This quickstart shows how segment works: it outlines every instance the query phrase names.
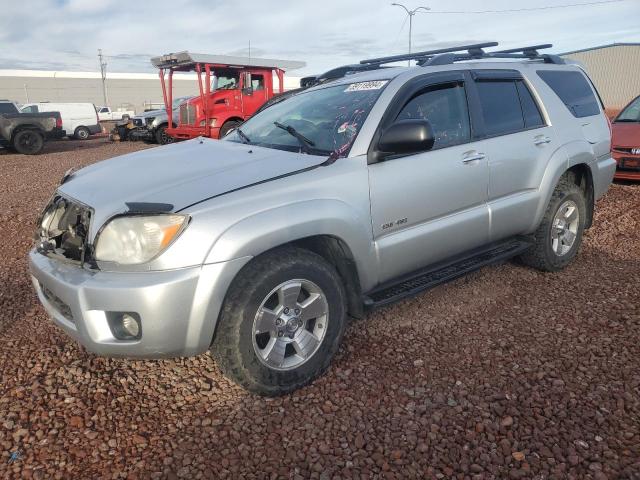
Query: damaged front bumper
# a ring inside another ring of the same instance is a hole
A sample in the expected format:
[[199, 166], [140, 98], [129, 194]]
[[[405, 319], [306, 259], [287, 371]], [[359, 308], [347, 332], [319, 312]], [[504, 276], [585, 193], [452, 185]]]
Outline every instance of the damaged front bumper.
[[[136, 358], [159, 358], [196, 355], [205, 352], [210, 346], [224, 296], [232, 280], [249, 258], [242, 258], [231, 261], [168, 271], [142, 272], [108, 272], [82, 267], [45, 256], [34, 249], [29, 253], [29, 268], [33, 284], [40, 301], [54, 322], [89, 351], [102, 356]], [[108, 318], [124, 312], [133, 312], [141, 321], [141, 337], [134, 340], [121, 340], [113, 330]]]

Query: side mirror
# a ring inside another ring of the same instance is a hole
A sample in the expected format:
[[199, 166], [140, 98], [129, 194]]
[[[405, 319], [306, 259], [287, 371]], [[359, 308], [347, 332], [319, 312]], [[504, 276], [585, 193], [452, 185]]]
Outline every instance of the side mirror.
[[435, 139], [433, 129], [428, 121], [420, 119], [409, 119], [397, 121], [384, 131], [378, 143], [378, 150], [388, 155], [416, 153], [430, 150], [433, 147]]

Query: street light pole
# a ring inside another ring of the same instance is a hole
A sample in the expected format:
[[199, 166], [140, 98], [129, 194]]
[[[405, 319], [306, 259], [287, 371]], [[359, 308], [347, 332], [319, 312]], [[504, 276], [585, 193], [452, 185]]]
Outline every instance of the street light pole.
[[98, 49], [98, 56], [101, 72], [104, 106], [108, 106], [107, 95], [106, 77], [107, 69], [107, 64], [104, 58], [102, 53], [102, 49]]
[[[431, 9], [428, 7], [420, 6], [415, 8], [411, 10], [404, 5], [399, 3], [392, 3], [391, 6], [398, 6], [404, 9], [409, 18], [409, 46], [408, 53], [410, 54], [412, 50], [412, 20], [414, 15], [421, 10], [428, 11]], [[407, 64], [410, 65], [410, 60]]]

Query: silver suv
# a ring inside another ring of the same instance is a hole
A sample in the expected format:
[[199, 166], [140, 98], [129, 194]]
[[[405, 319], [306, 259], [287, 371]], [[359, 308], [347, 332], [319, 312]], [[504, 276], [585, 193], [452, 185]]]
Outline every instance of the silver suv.
[[[37, 295], [54, 321], [89, 350], [100, 355], [145, 358], [198, 355], [209, 350], [227, 375], [251, 391], [274, 396], [298, 388], [324, 372], [338, 348], [349, 316], [362, 317], [367, 310], [408, 296], [489, 264], [517, 256], [522, 263], [547, 271], [561, 270], [576, 257], [584, 230], [592, 225], [594, 202], [606, 192], [616, 168], [610, 153], [610, 129], [595, 89], [582, 69], [553, 56], [539, 54], [536, 48], [486, 52], [494, 43], [371, 60], [334, 70], [317, 78], [316, 85], [266, 108], [220, 141], [201, 138], [114, 158], [66, 175], [41, 216], [35, 247], [28, 258]], [[414, 67], [380, 68], [409, 57], [418, 63]]]

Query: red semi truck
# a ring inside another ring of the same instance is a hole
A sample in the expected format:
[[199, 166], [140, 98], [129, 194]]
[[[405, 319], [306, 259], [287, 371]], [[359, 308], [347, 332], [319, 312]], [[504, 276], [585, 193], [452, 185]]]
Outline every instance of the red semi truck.
[[[190, 53], [185, 51], [152, 58], [151, 62], [159, 71], [165, 106], [168, 117], [168, 127], [165, 132], [175, 139], [179, 140], [205, 136], [217, 139], [222, 137], [252, 115], [261, 106], [275, 95], [284, 92], [284, 71], [306, 66], [304, 62]], [[171, 108], [173, 100], [173, 72], [196, 72], [200, 94], [180, 105], [178, 115]]]

